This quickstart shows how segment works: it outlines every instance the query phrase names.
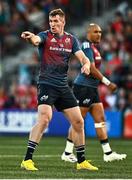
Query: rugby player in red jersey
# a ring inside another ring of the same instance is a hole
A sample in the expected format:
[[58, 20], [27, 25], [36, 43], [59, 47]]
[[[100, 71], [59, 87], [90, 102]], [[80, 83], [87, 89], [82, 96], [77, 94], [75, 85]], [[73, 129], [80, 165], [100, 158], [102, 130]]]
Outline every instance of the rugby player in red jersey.
[[89, 76], [90, 68], [90, 62], [83, 52], [80, 48], [78, 40], [72, 35], [64, 31], [65, 23], [65, 16], [64, 12], [60, 9], [54, 9], [49, 14], [49, 23], [50, 29], [46, 31], [41, 32], [36, 35], [28, 31], [22, 32], [21, 37], [36, 46], [38, 46], [40, 61], [40, 67], [38, 85], [38, 119], [35, 125], [32, 129], [30, 133], [27, 150], [25, 157], [21, 164], [22, 168], [33, 171], [38, 170], [35, 166], [32, 159], [33, 153], [40, 140], [52, 117], [52, 109], [54, 105], [58, 111], [62, 111], [65, 115], [71, 124], [73, 128], [74, 135], [72, 138], [75, 145], [77, 156], [77, 169], [98, 170], [98, 168], [90, 164], [85, 158], [84, 152], [85, 152], [84, 124], [84, 122], [78, 105], [75, 97], [69, 87], [67, 79], [68, 63], [71, 56], [73, 54], [75, 55], [82, 65], [81, 72]]

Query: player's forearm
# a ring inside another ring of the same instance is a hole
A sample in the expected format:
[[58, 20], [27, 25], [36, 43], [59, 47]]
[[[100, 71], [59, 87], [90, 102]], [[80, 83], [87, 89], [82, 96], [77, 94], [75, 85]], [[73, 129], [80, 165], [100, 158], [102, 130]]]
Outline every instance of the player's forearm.
[[33, 44], [34, 46], [38, 46], [40, 42], [39, 39], [39, 37], [37, 35], [33, 34], [31, 38], [30, 37], [29, 42]]
[[108, 86], [111, 82], [99, 71], [95, 66], [94, 68], [91, 64], [90, 72], [93, 76], [94, 77], [101, 81], [103, 83]]
[[89, 67], [90, 69], [90, 61], [89, 60], [85, 55], [82, 50], [80, 50], [75, 53], [75, 54], [77, 58], [80, 62], [82, 66], [85, 64], [87, 64]]
[[93, 65], [91, 63], [90, 70], [91, 75], [101, 81], [103, 77], [102, 73], [95, 67], [91, 66]]
[[34, 34], [32, 34], [31, 38], [26, 39], [32, 44], [35, 46], [38, 46], [40, 42], [39, 38], [40, 37]]
[[81, 73], [85, 73], [83, 74], [88, 75], [90, 74], [90, 63], [89, 59], [85, 58], [84, 61], [81, 61], [82, 66], [81, 71]]
[[75, 54], [77, 58], [80, 62], [82, 64], [81, 73], [83, 73], [87, 75], [89, 75], [90, 71], [90, 61], [89, 60], [85, 55], [82, 50], [80, 50], [75, 53]]
[[81, 63], [82, 65], [87, 64], [89, 67], [90, 69], [90, 60], [85, 56], [83, 56], [81, 60]]

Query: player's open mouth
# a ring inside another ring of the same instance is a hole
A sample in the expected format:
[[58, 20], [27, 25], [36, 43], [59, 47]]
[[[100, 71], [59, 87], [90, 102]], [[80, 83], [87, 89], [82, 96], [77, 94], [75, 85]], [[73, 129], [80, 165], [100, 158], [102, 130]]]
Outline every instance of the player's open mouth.
[[51, 30], [55, 32], [57, 30], [55, 28], [51, 28]]

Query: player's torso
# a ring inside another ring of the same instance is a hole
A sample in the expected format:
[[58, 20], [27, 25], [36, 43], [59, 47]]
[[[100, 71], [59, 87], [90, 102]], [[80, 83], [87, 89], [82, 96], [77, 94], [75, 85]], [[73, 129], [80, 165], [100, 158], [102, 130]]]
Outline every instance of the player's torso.
[[40, 49], [41, 57], [41, 63], [40, 74], [39, 78], [42, 83], [53, 84], [57, 86], [61, 85], [62, 84], [60, 83], [65, 84], [67, 80], [68, 61], [72, 53], [72, 36], [66, 33], [61, 37], [58, 37], [53, 34], [49, 32], [47, 32], [47, 36], [44, 43], [42, 45]]
[[44, 44], [43, 53], [43, 57], [42, 62], [43, 60], [45, 64], [63, 65], [68, 62], [70, 56], [72, 51], [72, 39], [70, 35], [69, 37], [69, 35], [65, 33], [62, 37], [58, 37], [53, 34], [52, 34], [49, 32], [48, 32], [46, 40]]
[[[75, 84], [87, 86], [97, 88], [99, 83], [99, 80], [94, 77], [90, 74], [91, 75], [87, 76], [84, 74], [79, 74], [75, 80], [74, 84], [75, 82]], [[102, 58], [99, 51], [93, 43], [87, 42], [88, 50], [87, 56], [90, 60], [91, 56], [90, 54], [92, 53], [92, 56], [93, 62], [90, 63], [93, 63], [94, 62], [96, 68], [99, 69], [100, 69], [101, 63]]]

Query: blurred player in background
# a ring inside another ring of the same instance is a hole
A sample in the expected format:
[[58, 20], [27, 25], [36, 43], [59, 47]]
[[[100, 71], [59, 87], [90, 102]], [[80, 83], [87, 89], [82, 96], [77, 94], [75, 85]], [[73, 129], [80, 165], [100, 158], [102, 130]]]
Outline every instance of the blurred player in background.
[[64, 12], [60, 9], [55, 9], [49, 13], [49, 20], [50, 30], [45, 31], [41, 32], [37, 35], [34, 34], [28, 31], [22, 32], [21, 37], [36, 46], [38, 46], [40, 58], [40, 68], [38, 86], [38, 121], [32, 129], [30, 133], [27, 150], [25, 158], [21, 163], [21, 167], [27, 170], [32, 170], [30, 171], [39, 170], [35, 166], [32, 159], [33, 153], [50, 121], [52, 117], [52, 108], [54, 104], [58, 111], [62, 111], [69, 120], [73, 128], [74, 135], [72, 139], [75, 145], [77, 156], [77, 169], [99, 170], [98, 168], [92, 165], [87, 161], [85, 159], [85, 149], [84, 126], [84, 122], [78, 105], [76, 99], [70, 89], [68, 85], [67, 77], [68, 63], [70, 57], [73, 53], [82, 64], [81, 72], [88, 75], [90, 70], [90, 62], [81, 49], [80, 49], [78, 41], [75, 37], [68, 33], [64, 31], [65, 21], [65, 16]]
[[[98, 138], [100, 141], [102, 148], [104, 154], [103, 159], [105, 162], [117, 160], [122, 160], [126, 158], [126, 154], [119, 154], [115, 152], [113, 152], [109, 144], [108, 139], [105, 120], [104, 110], [103, 105], [100, 101], [97, 89], [100, 81], [106, 85], [112, 93], [113, 92], [118, 88], [115, 84], [111, 82], [100, 72], [99, 68], [101, 64], [101, 57], [100, 53], [96, 47], [95, 45], [99, 43], [100, 43], [102, 31], [99, 25], [95, 24], [90, 24], [88, 27], [87, 35], [86, 40], [82, 45], [82, 49], [86, 56], [90, 59], [91, 63], [90, 71], [90, 75], [88, 76], [84, 74], [79, 74], [75, 80], [74, 83], [73, 92], [79, 103], [80, 108], [83, 118], [85, 118], [87, 113], [90, 112], [94, 120], [94, 124]], [[73, 153], [73, 149], [74, 145], [72, 141], [72, 137], [73, 133], [72, 130], [72, 126], [69, 130], [69, 134], [68, 136], [65, 150], [62, 155], [60, 159], [71, 162], [76, 162], [76, 158]]]

